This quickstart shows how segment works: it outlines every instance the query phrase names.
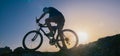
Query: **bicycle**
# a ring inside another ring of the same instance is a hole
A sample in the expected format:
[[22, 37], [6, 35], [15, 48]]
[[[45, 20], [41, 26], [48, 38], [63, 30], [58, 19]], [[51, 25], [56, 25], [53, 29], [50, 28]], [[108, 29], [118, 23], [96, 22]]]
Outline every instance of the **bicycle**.
[[[49, 41], [53, 40], [53, 39], [51, 39], [47, 34], [43, 28], [44, 28], [48, 27], [43, 25], [44, 24], [38, 23], [36, 21], [37, 26], [39, 26], [39, 28], [35, 30], [30, 31], [27, 33], [25, 35], [22, 42], [24, 48], [28, 50], [36, 50], [42, 45], [43, 41], [43, 37], [47, 36], [46, 37], [50, 40]], [[58, 32], [55, 38], [55, 34], [57, 33], [54, 33], [54, 37], [52, 38], [54, 38], [54, 41], [50, 42], [49, 43], [49, 44], [54, 45], [57, 47], [59, 47], [61, 50], [64, 46], [68, 49], [70, 49], [76, 47], [78, 43], [78, 36], [77, 35], [73, 30], [69, 29], [65, 29], [61, 31], [63, 37], [60, 37], [59, 33]], [[57, 26], [52, 26], [55, 31], [56, 27]], [[36, 19], [37, 21], [37, 18]]]

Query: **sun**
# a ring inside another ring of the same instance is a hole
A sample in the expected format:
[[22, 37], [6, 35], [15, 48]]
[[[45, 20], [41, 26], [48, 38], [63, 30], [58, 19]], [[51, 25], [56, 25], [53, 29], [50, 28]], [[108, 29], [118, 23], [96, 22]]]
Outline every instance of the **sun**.
[[88, 37], [88, 33], [86, 32], [78, 32], [79, 44], [83, 44], [87, 43]]

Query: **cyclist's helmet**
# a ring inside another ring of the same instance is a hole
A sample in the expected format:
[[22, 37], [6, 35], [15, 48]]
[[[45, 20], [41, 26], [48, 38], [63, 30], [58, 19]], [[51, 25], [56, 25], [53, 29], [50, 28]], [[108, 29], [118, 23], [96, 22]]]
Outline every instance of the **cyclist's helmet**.
[[49, 8], [48, 7], [44, 7], [43, 10], [43, 12], [48, 13], [49, 12]]

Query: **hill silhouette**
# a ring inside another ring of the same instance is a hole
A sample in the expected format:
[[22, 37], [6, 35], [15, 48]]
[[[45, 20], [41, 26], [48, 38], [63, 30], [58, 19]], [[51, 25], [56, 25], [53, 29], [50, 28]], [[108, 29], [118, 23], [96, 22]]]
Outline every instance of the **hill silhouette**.
[[116, 34], [118, 35], [109, 36], [102, 38], [98, 39], [97, 41], [86, 44], [81, 44], [77, 47], [73, 49], [66, 50], [62, 50], [58, 52], [47, 52], [33, 51], [25, 50], [24, 48], [20, 47], [16, 48], [14, 51], [10, 51], [12, 50], [8, 47], [2, 48], [0, 48], [0, 56], [120, 56], [120, 34]]

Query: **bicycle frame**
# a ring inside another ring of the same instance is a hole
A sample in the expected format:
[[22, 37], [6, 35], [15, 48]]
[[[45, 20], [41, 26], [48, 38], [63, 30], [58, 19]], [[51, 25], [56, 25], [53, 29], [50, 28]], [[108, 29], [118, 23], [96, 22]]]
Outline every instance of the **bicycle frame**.
[[[48, 26], [43, 26], [43, 24], [39, 23], [36, 24], [40, 27], [36, 30], [39, 32], [42, 31], [45, 36], [50, 40], [51, 40], [49, 36], [47, 36], [47, 33], [42, 29], [44, 28], [48, 28]], [[53, 38], [57, 41], [62, 41], [60, 40], [55, 39], [54, 35]], [[59, 33], [57, 33], [56, 38], [59, 36]], [[55, 36], [56, 32], [56, 30], [54, 34]], [[53, 25], [53, 27], [54, 27], [54, 26]], [[36, 36], [36, 38], [37, 38], [37, 37]]]
[[[41, 26], [40, 22], [39, 24], [38, 22], [39, 26], [39, 29], [37, 29], [38, 32], [42, 31], [45, 36], [50, 40], [51, 40], [49, 36], [47, 36], [47, 33], [42, 29], [45, 28], [49, 28], [46, 26]], [[55, 35], [55, 34], [54, 33], [54, 35]], [[53, 36], [53, 38], [54, 38], [54, 37]]]

